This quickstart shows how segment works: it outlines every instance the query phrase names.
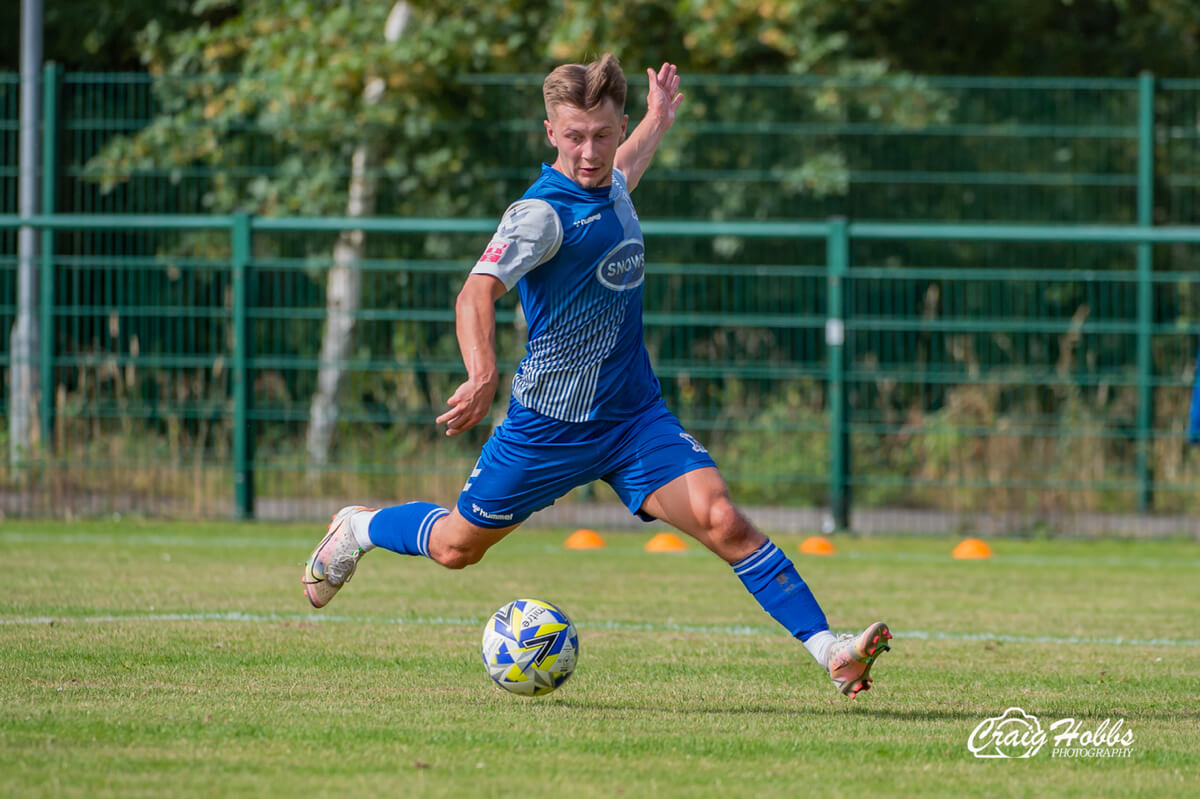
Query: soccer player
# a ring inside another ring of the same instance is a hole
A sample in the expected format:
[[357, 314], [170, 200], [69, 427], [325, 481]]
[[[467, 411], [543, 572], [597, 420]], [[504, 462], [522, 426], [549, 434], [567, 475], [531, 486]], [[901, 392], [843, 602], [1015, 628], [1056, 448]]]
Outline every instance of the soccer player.
[[870, 668], [891, 637], [886, 624], [877, 621], [860, 634], [834, 637], [817, 602], [785, 553], [754, 527], [732, 503], [726, 484], [709, 454], [665, 406], [644, 344], [642, 321], [644, 243], [631, 197], [683, 100], [676, 65], [648, 70], [647, 116], [626, 139], [626, 82], [616, 58], [608, 53], [594, 63], [558, 66], [544, 79], [545, 132], [558, 157], [504, 214], [495, 234], [465, 282], [456, 302], [456, 332], [468, 376], [448, 400], [449, 409], [436, 419], [452, 437], [471, 428], [487, 416], [498, 385], [494, 330], [496, 299], [516, 287], [528, 322], [527, 352], [514, 376], [508, 415], [486, 443], [453, 509], [419, 501], [376, 510], [353, 505], [340, 509], [307, 562], [302, 582], [311, 605], [323, 608], [354, 573], [360, 556], [377, 547], [412, 556], [423, 556], [453, 570], [471, 565], [527, 518], [576, 487], [600, 479], [611, 485], [628, 509], [646, 521], [661, 519], [696, 539], [727, 563], [762, 607], [805, 646], [841, 692], [852, 697], [871, 686]]

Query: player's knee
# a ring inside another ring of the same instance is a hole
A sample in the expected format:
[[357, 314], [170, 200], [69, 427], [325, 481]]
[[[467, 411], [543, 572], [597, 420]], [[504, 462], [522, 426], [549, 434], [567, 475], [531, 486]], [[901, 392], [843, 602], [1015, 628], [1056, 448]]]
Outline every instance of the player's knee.
[[431, 559], [448, 569], [459, 570], [479, 562], [487, 550], [475, 547], [453, 544], [438, 546], [431, 546], [430, 551]]
[[759, 534], [727, 497], [722, 497], [713, 502], [708, 509], [707, 527], [711, 540], [722, 550], [739, 548], [749, 540]]

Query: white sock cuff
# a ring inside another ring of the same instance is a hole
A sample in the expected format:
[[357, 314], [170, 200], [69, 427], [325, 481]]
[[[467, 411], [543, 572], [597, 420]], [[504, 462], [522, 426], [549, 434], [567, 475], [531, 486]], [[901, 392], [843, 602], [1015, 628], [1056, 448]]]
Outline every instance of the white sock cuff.
[[371, 511], [361, 510], [351, 513], [349, 522], [351, 530], [354, 535], [359, 547], [365, 552], [375, 548], [369, 537], [369, 524], [378, 511]]
[[828, 630], [815, 633], [802, 643], [822, 668], [828, 668], [828, 653], [831, 646], [838, 639]]

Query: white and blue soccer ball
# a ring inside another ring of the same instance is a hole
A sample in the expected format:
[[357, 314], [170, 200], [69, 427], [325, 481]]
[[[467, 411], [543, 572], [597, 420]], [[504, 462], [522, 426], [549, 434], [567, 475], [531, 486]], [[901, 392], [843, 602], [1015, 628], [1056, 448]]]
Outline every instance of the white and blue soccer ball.
[[576, 667], [579, 650], [578, 634], [574, 624], [562, 610], [551, 603], [536, 599], [524, 598], [509, 602], [492, 615], [483, 629], [481, 654], [489, 676], [502, 688], [514, 694], [533, 696], [545, 695], [555, 690], [570, 678]]

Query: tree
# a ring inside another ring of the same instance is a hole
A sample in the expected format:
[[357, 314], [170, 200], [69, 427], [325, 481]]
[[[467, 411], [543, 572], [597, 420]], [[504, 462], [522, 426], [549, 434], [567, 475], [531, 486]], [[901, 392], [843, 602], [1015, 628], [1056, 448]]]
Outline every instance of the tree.
[[825, 31], [846, 34], [851, 55], [881, 58], [896, 68], [927, 75], [1133, 77], [1146, 69], [1163, 77], [1191, 77], [1200, 47], [1200, 5], [1190, 0], [975, 0], [967, 4], [953, 0], [892, 0], [886, 4], [861, 0], [843, 4], [822, 23]]
[[[459, 215], [478, 211], [478, 194], [465, 189], [482, 179], [469, 174], [471, 136], [436, 136], [432, 129], [463, 116], [468, 105], [453, 81], [461, 71], [487, 70], [496, 58], [516, 67], [529, 66], [521, 56], [545, 4], [530, 4], [529, 13], [485, 11], [465, 16], [449, 3], [399, 4], [393, 7], [299, 0], [248, 3], [218, 26], [205, 25], [166, 37], [144, 36], [145, 58], [158, 79], [157, 94], [164, 112], [135, 137], [115, 139], [90, 166], [91, 174], [111, 188], [146, 167], [203, 164], [214, 170], [205, 210], [228, 213], [367, 216], [377, 212], [379, 175], [390, 177], [386, 213]], [[320, 352], [321, 365], [311, 407], [307, 449], [314, 464], [326, 462], [337, 405], [335, 401], [358, 310], [365, 236], [361, 231], [347, 231], [337, 239], [327, 280], [327, 320]], [[264, 147], [273, 166], [268, 176], [232, 177], [248, 152]]]
[[[155, 78], [160, 112], [138, 135], [113, 139], [89, 165], [89, 174], [111, 190], [143, 169], [208, 167], [212, 176], [200, 210], [268, 215], [347, 215], [495, 216], [512, 197], [499, 198], [485, 157], [497, 132], [488, 124], [496, 99], [460, 77], [468, 73], [542, 73], [557, 62], [587, 60], [609, 49], [619, 54], [631, 75], [630, 110], [635, 122], [645, 95], [640, 69], [673, 59], [686, 72], [704, 73], [881, 73], [878, 62], [848, 59], [845, 37], [820, 30], [835, 5], [825, 0], [773, 2], [680, 2], [669, 10], [657, 4], [510, 1], [497, 3], [410, 2], [405, 34], [391, 39], [382, 35], [391, 6], [331, 0], [210, 0], [196, 9], [221, 19], [168, 35], [149, 27], [141, 35], [142, 56]], [[341, 375], [358, 303], [364, 235], [350, 232], [333, 244], [333, 268], [327, 277], [327, 327], [321, 351], [322, 370], [309, 415], [308, 453], [315, 464], [325, 461]], [[780, 173], [779, 190], [754, 193], [733, 184], [717, 185], [690, 209], [691, 215], [708, 218], [780, 215], [791, 195], [845, 191], [845, 167], [828, 141], [819, 140], [798, 149]], [[687, 112], [703, 119], [771, 122], [795, 111], [762, 95], [730, 90], [695, 99]], [[719, 142], [695, 142], [682, 134], [669, 139], [658, 156], [665, 165], [693, 158], [736, 170], [760, 155], [752, 150], [730, 151]], [[922, 94], [912, 87], [875, 96], [875, 114], [918, 122], [937, 109], [909, 100]], [[797, 90], [794, 106], [829, 119], [848, 113], [855, 101], [832, 90]], [[507, 118], [529, 118], [535, 139], [540, 103], [532, 92], [529, 107], [502, 109]], [[646, 205], [668, 208], [667, 198], [647, 189]], [[238, 170], [251, 159], [266, 170]]]
[[[136, 71], [142, 67], [138, 37], [146, 31], [165, 36], [203, 21], [217, 22], [231, 11], [227, 8], [216, 8], [209, 12], [193, 6], [209, 5], [188, 0], [55, 0], [46, 3], [43, 11], [44, 57], [61, 65], [69, 71]], [[17, 71], [19, 67], [20, 2], [0, 3], [0, 71]]]
[[[334, 250], [334, 263], [328, 278], [326, 297], [327, 314], [320, 352], [320, 364], [315, 392], [311, 401], [307, 445], [310, 468], [327, 464], [337, 415], [337, 396], [352, 338], [361, 297], [361, 263], [365, 236], [362, 230], [342, 231]], [[377, 137], [367, 130], [352, 155], [346, 212], [347, 217], [364, 217], [374, 215], [378, 181], [372, 167], [380, 155]], [[404, 32], [411, 16], [411, 7], [403, 0], [393, 6], [386, 21], [383, 33], [385, 40], [394, 44]], [[363, 102], [367, 107], [378, 105], [385, 91], [385, 81], [383, 75], [373, 75], [364, 89]]]

